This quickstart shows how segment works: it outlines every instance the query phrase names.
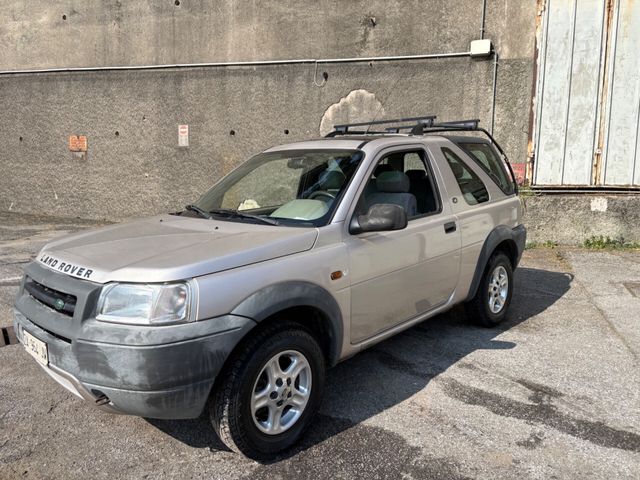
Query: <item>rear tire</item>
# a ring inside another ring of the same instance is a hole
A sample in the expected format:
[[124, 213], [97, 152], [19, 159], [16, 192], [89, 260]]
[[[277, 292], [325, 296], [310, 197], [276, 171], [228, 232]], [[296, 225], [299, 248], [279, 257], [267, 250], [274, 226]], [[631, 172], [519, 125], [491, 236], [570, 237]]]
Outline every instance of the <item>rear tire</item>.
[[488, 327], [493, 327], [501, 323], [505, 318], [511, 300], [513, 288], [513, 269], [509, 259], [503, 252], [496, 252], [491, 257], [486, 267], [474, 298], [465, 304], [466, 311], [470, 319], [481, 326]]
[[301, 437], [320, 405], [325, 375], [325, 361], [321, 348], [311, 334], [293, 322], [282, 322], [258, 332], [245, 343], [236, 354], [213, 393], [210, 405], [210, 416], [213, 426], [220, 438], [230, 449], [256, 460], [265, 460], [290, 447]]

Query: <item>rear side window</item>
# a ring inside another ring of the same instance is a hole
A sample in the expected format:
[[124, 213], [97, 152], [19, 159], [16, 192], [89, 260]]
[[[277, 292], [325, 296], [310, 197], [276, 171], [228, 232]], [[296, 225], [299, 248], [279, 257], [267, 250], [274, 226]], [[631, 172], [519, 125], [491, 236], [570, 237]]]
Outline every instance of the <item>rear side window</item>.
[[442, 151], [456, 179], [466, 203], [470, 205], [474, 205], [485, 202], [489, 200], [488, 192], [484, 184], [481, 180], [464, 162], [460, 157], [451, 150], [447, 148], [442, 148]]
[[514, 185], [502, 161], [489, 144], [483, 143], [458, 143], [459, 147], [466, 151], [491, 178], [501, 189], [506, 194], [513, 194], [515, 191]]

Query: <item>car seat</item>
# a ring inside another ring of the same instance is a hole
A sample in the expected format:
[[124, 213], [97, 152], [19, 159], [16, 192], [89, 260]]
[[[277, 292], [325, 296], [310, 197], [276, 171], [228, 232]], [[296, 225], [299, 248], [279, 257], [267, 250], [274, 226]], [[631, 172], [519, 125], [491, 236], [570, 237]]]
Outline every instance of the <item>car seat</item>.
[[409, 178], [405, 173], [398, 171], [384, 171], [376, 179], [376, 189], [378, 190], [367, 197], [367, 204], [369, 208], [375, 204], [394, 204], [403, 207], [408, 217], [414, 217], [417, 213], [417, 203], [416, 198], [413, 194], [409, 193], [410, 187], [410, 182]]

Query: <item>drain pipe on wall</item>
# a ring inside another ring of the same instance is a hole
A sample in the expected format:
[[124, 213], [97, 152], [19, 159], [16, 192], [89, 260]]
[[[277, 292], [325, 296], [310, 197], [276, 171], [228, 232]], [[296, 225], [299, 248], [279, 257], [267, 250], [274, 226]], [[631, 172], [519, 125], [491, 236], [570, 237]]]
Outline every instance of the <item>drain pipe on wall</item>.
[[487, 0], [483, 0], [481, 16], [481, 18], [480, 39], [484, 39], [485, 31], [486, 10], [487, 4]]
[[381, 61], [397, 61], [465, 57], [471, 56], [471, 51], [450, 53], [386, 56], [355, 57], [347, 58], [297, 59], [242, 61], [173, 64], [118, 66], [84, 67], [64, 67], [41, 69], [0, 70], [0, 75], [48, 74], [53, 73], [91, 72], [108, 71], [130, 71], [172, 69], [203, 68], [231, 67], [310, 64], [349, 63]]
[[493, 135], [494, 132], [496, 107], [497, 99], [497, 77], [499, 61], [499, 55], [496, 49], [493, 50], [494, 59], [493, 78], [492, 101], [491, 118], [490, 133]]
[[[494, 56], [493, 81], [492, 94], [491, 122], [489, 131], [493, 136], [495, 124], [495, 113], [497, 98], [497, 75], [498, 69], [499, 55], [496, 49], [492, 47], [492, 52]], [[487, 8], [487, 0], [483, 0], [481, 14], [480, 40], [484, 40], [485, 38], [486, 10]]]

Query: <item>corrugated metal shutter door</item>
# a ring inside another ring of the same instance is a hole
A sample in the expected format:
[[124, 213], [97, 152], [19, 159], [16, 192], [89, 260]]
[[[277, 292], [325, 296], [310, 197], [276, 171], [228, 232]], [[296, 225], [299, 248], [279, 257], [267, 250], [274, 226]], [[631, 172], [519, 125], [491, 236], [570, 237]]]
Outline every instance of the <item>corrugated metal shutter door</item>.
[[547, 0], [540, 44], [540, 59], [537, 97], [536, 151], [533, 183], [542, 186], [587, 186], [592, 185], [615, 186], [640, 186], [639, 124], [640, 114], [640, 0]]
[[600, 80], [601, 51], [603, 47], [603, 31], [605, 4], [604, 0], [548, 0], [545, 16], [544, 38], [541, 47], [541, 74], [538, 97], [539, 101], [536, 158], [535, 183], [541, 185], [590, 185], [596, 135], [598, 95]]
[[625, 0], [618, 2], [614, 11], [611, 57], [613, 61], [610, 73], [610, 85], [609, 112], [607, 116], [607, 131], [603, 162], [602, 177], [604, 185], [640, 185], [640, 159], [638, 139], [640, 128], [640, 0]]

